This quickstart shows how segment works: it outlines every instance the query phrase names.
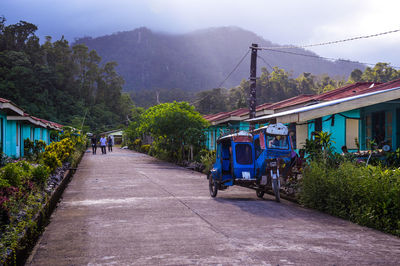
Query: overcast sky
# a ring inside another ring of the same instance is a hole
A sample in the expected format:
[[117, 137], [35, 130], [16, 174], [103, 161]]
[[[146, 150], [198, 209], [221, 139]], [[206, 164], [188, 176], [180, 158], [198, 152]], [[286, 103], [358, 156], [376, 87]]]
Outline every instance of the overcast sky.
[[[203, 0], [0, 0], [0, 14], [6, 17], [8, 25], [23, 20], [36, 24], [39, 28], [37, 33], [42, 40], [45, 35], [53, 36], [53, 40], [58, 39], [63, 35], [71, 42], [77, 37], [90, 36], [95, 37], [121, 31], [131, 30], [144, 26], [156, 31], [175, 33], [184, 33], [199, 29], [222, 26], [237, 26], [252, 31], [270, 41], [281, 44], [305, 45], [400, 29], [400, 0], [336, 0], [332, 1], [314, 0]], [[367, 63], [388, 62], [395, 66], [400, 66], [400, 32], [392, 34], [368, 39], [309, 49], [324, 57], [343, 58]]]

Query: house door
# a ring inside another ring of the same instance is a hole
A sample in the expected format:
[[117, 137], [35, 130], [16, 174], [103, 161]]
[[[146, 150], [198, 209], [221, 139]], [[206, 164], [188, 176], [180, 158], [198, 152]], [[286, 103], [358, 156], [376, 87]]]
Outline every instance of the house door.
[[396, 147], [397, 145], [396, 149], [399, 148], [400, 148], [400, 108], [398, 108], [396, 112], [396, 126], [395, 124], [396, 132]]
[[376, 112], [372, 113], [372, 132], [373, 140], [375, 141], [379, 148], [381, 148], [385, 140], [386, 134], [386, 129], [385, 125], [386, 125], [385, 113], [386, 112], [382, 111], [380, 112]]
[[21, 154], [21, 127], [19, 123], [16, 123], [16, 158], [19, 158]]
[[3, 118], [0, 118], [0, 152], [4, 152], [3, 149], [4, 145], [3, 141], [4, 143], [4, 139], [3, 130], [4, 129], [3, 122], [4, 122]]

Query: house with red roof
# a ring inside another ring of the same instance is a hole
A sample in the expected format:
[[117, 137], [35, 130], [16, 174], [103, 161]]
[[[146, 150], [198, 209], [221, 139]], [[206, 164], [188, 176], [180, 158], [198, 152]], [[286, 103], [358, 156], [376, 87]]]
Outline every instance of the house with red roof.
[[32, 116], [26, 113], [14, 103], [6, 99], [0, 98], [0, 151], [10, 157], [17, 158], [24, 156], [24, 140], [29, 139], [32, 141], [41, 140], [48, 144], [50, 143], [50, 132], [53, 130], [61, 130], [62, 125]]
[[[298, 149], [302, 148], [307, 138], [311, 138], [312, 132], [317, 131], [326, 131], [332, 133], [332, 140], [335, 141], [334, 146], [337, 152], [341, 152], [341, 147], [346, 146], [351, 152], [360, 149], [367, 149], [370, 141], [378, 142], [379, 147], [386, 145], [393, 150], [400, 147], [400, 90], [395, 89], [400, 85], [400, 79], [382, 84], [369, 82], [361, 82], [347, 85], [343, 87], [317, 95], [301, 95], [275, 103], [265, 103], [256, 107], [256, 118], [248, 119], [248, 110], [243, 108], [235, 111], [204, 116], [212, 124], [207, 132], [208, 136], [207, 147], [215, 150], [215, 141], [222, 134], [240, 130], [247, 130], [251, 122], [256, 128], [270, 123], [282, 122], [289, 126], [289, 130], [294, 132], [296, 147]], [[237, 111], [240, 115], [234, 115]]]
[[258, 124], [259, 123], [284, 123], [290, 126], [295, 133], [296, 138], [297, 148], [302, 148], [307, 138], [311, 138], [313, 132], [322, 131], [332, 133], [331, 137], [334, 142], [333, 146], [337, 152], [341, 152], [341, 148], [345, 145], [350, 152], [355, 151], [369, 149], [371, 141], [377, 144], [379, 149], [384, 147], [388, 150], [395, 150], [400, 147], [400, 79], [382, 84], [366, 83], [356, 83], [312, 97], [313, 102], [291, 109], [283, 109], [275, 110], [274, 114], [262, 116], [252, 119], [248, 119], [247, 122]]

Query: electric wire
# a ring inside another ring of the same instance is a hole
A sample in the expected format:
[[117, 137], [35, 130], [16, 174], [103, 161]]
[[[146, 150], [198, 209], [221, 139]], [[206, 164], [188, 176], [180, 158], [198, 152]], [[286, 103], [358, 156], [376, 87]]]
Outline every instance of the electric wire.
[[273, 72], [274, 69], [273, 68], [262, 56], [258, 55], [256, 56], [261, 59]]
[[362, 39], [366, 39], [380, 36], [395, 33], [400, 32], [400, 29], [395, 29], [397, 30], [393, 30], [379, 33], [361, 36], [353, 37], [345, 39], [320, 43], [313, 44], [307, 45], [298, 45], [300, 46], [294, 45], [283, 46], [269, 47], [257, 47], [260, 49], [283, 49], [302, 48], [306, 48], [320, 46], [330, 45], [340, 43], [357, 40]]
[[[246, 53], [244, 55], [235, 66], [233, 69], [227, 76], [219, 85], [219, 86], [215, 88], [221, 88], [221, 87], [229, 78], [236, 70], [240, 65], [249, 53], [250, 51], [250, 49], [248, 49]], [[190, 103], [192, 105], [203, 100], [208, 97], [212, 95], [208, 94], [203, 97], [195, 101]]]
[[[288, 51], [284, 51], [266, 48], [262, 49], [262, 50], [275, 52], [288, 54], [293, 55], [302, 56], [320, 59], [326, 60], [341, 61], [339, 62], [351, 63], [362, 64], [367, 65], [374, 66], [377, 64], [371, 63], [369, 63], [354, 61], [346, 59], [334, 58], [318, 56], [319, 55], [314, 55], [298, 53]], [[397, 69], [400, 69], [400, 67], [398, 66], [390, 66]]]
[[240, 60], [234, 68], [228, 75], [219, 85], [217, 88], [221, 88], [221, 87], [225, 82], [234, 72], [236, 70], [246, 57], [250, 51], [250, 48]]

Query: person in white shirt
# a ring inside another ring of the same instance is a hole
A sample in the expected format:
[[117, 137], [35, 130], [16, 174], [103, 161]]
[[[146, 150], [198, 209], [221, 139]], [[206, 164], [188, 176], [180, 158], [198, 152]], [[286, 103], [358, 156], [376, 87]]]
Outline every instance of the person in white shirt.
[[102, 152], [102, 154], [106, 154], [106, 146], [107, 140], [104, 135], [100, 138], [100, 144]]

